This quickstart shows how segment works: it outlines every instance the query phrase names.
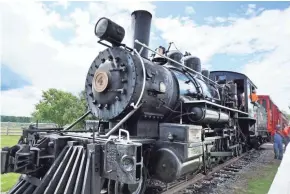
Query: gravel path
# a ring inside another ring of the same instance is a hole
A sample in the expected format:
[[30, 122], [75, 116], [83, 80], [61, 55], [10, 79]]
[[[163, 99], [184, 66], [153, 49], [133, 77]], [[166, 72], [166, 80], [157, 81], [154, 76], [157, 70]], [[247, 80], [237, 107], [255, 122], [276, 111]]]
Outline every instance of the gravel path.
[[212, 194], [234, 194], [238, 193], [245, 192], [247, 188], [248, 177], [255, 176], [259, 176], [259, 174], [263, 172], [262, 168], [263, 168], [274, 163], [279, 163], [279, 161], [275, 160], [274, 159], [273, 145], [271, 144], [267, 144], [262, 146], [258, 153], [253, 154], [252, 156], [256, 157], [248, 164], [241, 170], [237, 173], [235, 177], [228, 179], [220, 184], [218, 184], [216, 188], [212, 189], [212, 191], [207, 193]]
[[252, 152], [249, 156], [244, 159], [238, 161], [235, 165], [240, 165], [244, 167], [237, 172], [230, 174], [230, 178], [228, 177], [217, 177], [211, 180], [207, 181], [203, 181], [203, 183], [198, 183], [191, 186], [185, 190], [177, 193], [180, 194], [200, 194], [204, 193], [209, 194], [238, 194], [243, 193], [247, 190], [248, 178], [258, 176], [263, 172], [262, 168], [275, 163], [279, 163], [281, 161], [274, 160], [273, 145], [271, 144], [264, 144], [260, 150]]

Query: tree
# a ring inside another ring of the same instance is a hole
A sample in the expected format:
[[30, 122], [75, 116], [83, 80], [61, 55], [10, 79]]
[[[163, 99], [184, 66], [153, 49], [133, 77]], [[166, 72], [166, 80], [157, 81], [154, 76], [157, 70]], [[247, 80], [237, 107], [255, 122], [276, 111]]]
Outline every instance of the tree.
[[59, 127], [63, 127], [64, 125], [69, 124], [81, 116], [86, 112], [86, 102], [84, 96], [84, 91], [79, 96], [75, 96], [71, 93], [55, 89], [50, 89], [47, 91], [43, 91], [42, 98], [38, 104], [36, 104], [34, 113], [32, 114], [35, 120], [47, 121], [56, 123]]
[[29, 117], [13, 116], [9, 116], [1, 115], [1, 122], [16, 122], [25, 123], [29, 123], [31, 122], [31, 118]]

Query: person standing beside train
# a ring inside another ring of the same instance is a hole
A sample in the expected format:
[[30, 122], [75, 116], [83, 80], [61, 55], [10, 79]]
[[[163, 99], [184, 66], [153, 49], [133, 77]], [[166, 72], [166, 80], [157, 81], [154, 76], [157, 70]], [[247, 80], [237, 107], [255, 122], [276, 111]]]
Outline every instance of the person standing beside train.
[[251, 91], [253, 92], [249, 95], [249, 97], [250, 99], [252, 104], [256, 105], [257, 107], [258, 105], [258, 99], [259, 101], [257, 94], [256, 95], [256, 90], [255, 89]]
[[273, 146], [274, 146], [275, 159], [282, 160], [283, 156], [283, 151], [284, 153], [283, 146], [283, 140], [284, 136], [282, 130], [280, 129], [282, 129], [280, 125], [278, 125], [277, 124], [276, 129], [274, 136], [274, 142]]

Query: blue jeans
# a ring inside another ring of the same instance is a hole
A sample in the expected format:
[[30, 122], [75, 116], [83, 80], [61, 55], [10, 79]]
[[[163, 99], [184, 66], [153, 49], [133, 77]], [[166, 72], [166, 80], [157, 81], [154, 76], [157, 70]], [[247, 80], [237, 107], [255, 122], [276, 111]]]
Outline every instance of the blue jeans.
[[276, 133], [274, 136], [274, 147], [275, 159], [277, 159], [282, 160], [283, 156], [283, 137], [280, 135]]

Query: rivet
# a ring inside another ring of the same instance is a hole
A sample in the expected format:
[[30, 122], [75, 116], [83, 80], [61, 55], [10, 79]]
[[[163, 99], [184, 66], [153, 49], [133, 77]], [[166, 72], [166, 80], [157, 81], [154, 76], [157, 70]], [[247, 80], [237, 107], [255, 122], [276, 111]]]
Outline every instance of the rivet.
[[104, 63], [106, 61], [103, 57], [103, 59], [101, 59], [101, 62]]
[[97, 101], [95, 100], [93, 100], [93, 104], [97, 104]]
[[119, 101], [120, 99], [117, 95], [115, 98], [116, 101]]
[[113, 60], [113, 57], [111, 55], [108, 57], [110, 62], [111, 61]]
[[101, 109], [102, 107], [102, 105], [100, 104], [98, 104], [98, 108]]

